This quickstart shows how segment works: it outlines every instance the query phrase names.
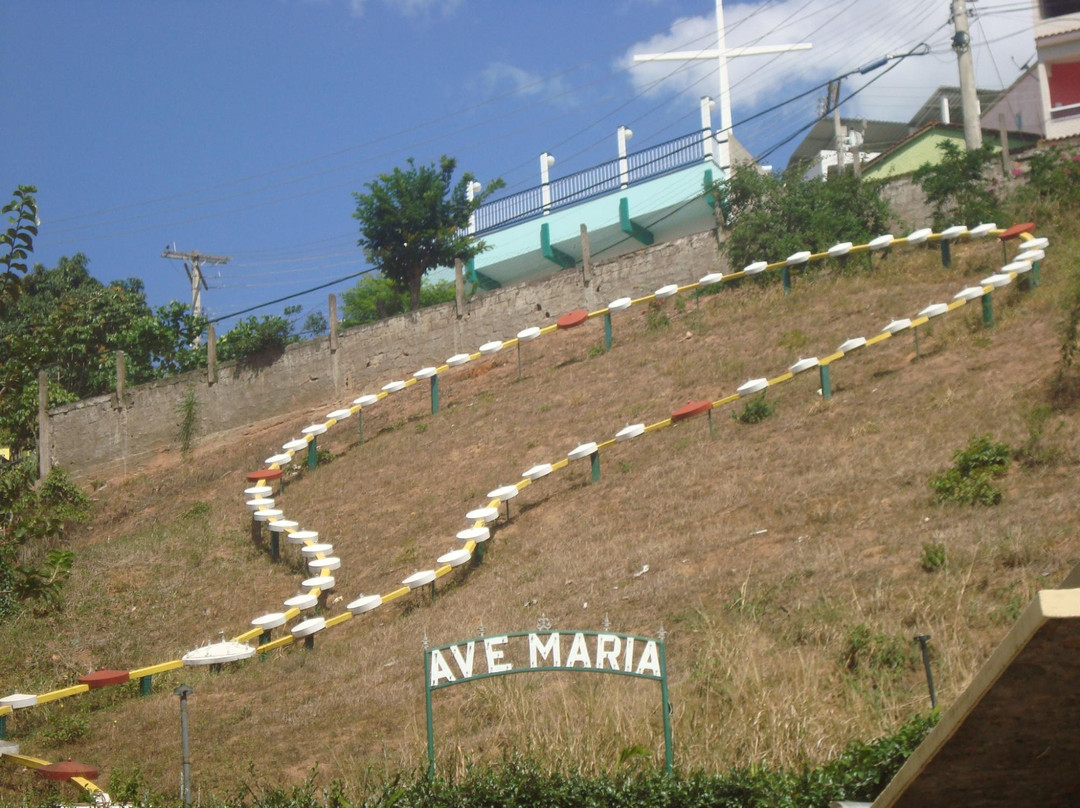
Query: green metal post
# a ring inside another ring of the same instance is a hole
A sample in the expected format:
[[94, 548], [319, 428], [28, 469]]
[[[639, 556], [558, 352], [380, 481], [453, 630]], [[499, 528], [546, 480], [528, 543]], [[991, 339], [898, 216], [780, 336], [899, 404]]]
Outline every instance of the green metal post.
[[256, 545], [260, 544], [262, 536], [261, 522], [254, 517], [254, 514], [252, 518], [251, 535], [252, 543]]
[[819, 366], [820, 381], [821, 385], [821, 392], [823, 399], [827, 400], [831, 398], [832, 393], [830, 373], [829, 365], [823, 364]]
[[304, 646], [306, 650], [313, 650], [314, 646], [314, 634], [308, 634], [304, 639]]
[[673, 760], [672, 737], [670, 718], [671, 709], [668, 692], [666, 662], [666, 655], [664, 642], [660, 639], [658, 646], [661, 675], [662, 710], [665, 744], [665, 768], [668, 775], [673, 774]]
[[984, 293], [981, 299], [982, 303], [982, 319], [984, 328], [994, 328], [994, 319], [991, 295], [990, 293]]
[[431, 377], [431, 412], [433, 415], [439, 413], [439, 383], [438, 376], [437, 374]]
[[784, 293], [789, 295], [791, 288], [791, 283], [789, 267], [785, 265], [782, 269], [782, 282]]
[[712, 410], [710, 409], [707, 414], [709, 433], [711, 437], [713, 434], [713, 421]]
[[506, 499], [505, 503], [506, 507], [506, 521], [509, 522], [510, 518], [510, 501]]
[[8, 716], [4, 715], [0, 717], [0, 741], [7, 739], [6, 722], [7, 717]]
[[951, 265], [951, 252], [950, 243], [948, 240], [942, 239], [940, 243], [942, 264], [945, 268], [949, 268]]
[[259, 637], [258, 645], [261, 646], [266, 644], [270, 642], [271, 636], [271, 629], [264, 629], [261, 633]]
[[[432, 706], [432, 700], [430, 684], [431, 676], [430, 649], [425, 649], [424, 658], [425, 696], [427, 735], [428, 769], [429, 778], [435, 775], [435, 765], [434, 742]], [[480, 544], [477, 549], [484, 545]]]
[[594, 452], [591, 456], [591, 477], [593, 482], [596, 482], [600, 480], [600, 463], [599, 452]]
[[610, 311], [604, 314], [604, 327], [605, 351], [610, 351], [612, 346], [612, 323]]
[[361, 408], [357, 413], [359, 444], [362, 445], [364, 441], [363, 432], [363, 409]]
[[1038, 287], [1041, 281], [1040, 276], [1040, 261], [1036, 261], [1032, 263], [1031, 276], [1033, 287]]
[[486, 550], [487, 541], [477, 543], [473, 555], [473, 560], [474, 566], [478, 566], [482, 563]]
[[309, 471], [313, 471], [316, 469], [318, 461], [317, 454], [317, 437], [312, 436], [312, 440], [309, 442], [308, 449], [307, 462]]
[[149, 696], [152, 692], [152, 675], [148, 675], [140, 677], [140, 694], [143, 696]]
[[280, 533], [271, 529], [270, 534], [270, 554], [273, 561], [279, 560], [280, 554]]

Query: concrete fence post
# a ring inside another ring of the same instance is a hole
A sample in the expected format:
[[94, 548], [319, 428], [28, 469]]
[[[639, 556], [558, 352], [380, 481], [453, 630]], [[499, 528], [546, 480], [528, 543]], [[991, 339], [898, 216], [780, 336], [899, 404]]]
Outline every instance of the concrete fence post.
[[212, 323], [207, 325], [207, 382], [210, 386], [216, 382], [216, 334], [214, 325]]
[[126, 358], [123, 350], [117, 350], [115, 356], [116, 392], [116, 407], [122, 409], [125, 405], [126, 367]]
[[580, 236], [582, 255], [582, 275], [583, 285], [588, 288], [591, 284], [592, 276], [591, 250], [590, 246], [588, 230], [586, 224], [580, 224]]
[[46, 370], [38, 370], [38, 397], [39, 401], [38, 414], [38, 465], [39, 479], [43, 480], [47, 476], [51, 466], [51, 433], [48, 409], [48, 379]]
[[465, 306], [463, 262], [459, 259], [455, 259], [454, 263], [455, 275], [455, 292], [456, 314], [459, 319], [464, 316], [464, 310]]
[[1007, 180], [1012, 169], [1012, 161], [1008, 134], [1005, 117], [1004, 113], [999, 113], [998, 118], [1000, 135], [1001, 151], [1002, 169]]
[[338, 317], [336, 296], [330, 292], [328, 309], [329, 311], [329, 346], [331, 353], [335, 353], [338, 348]]

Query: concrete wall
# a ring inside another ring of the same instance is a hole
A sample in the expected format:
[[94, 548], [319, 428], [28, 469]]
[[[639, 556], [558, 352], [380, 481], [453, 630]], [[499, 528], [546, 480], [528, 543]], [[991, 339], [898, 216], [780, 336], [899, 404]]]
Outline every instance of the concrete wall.
[[560, 315], [577, 308], [595, 309], [620, 296], [640, 296], [668, 283], [688, 284], [710, 271], [724, 270], [713, 230], [642, 249], [594, 267], [588, 279], [579, 266], [541, 281], [503, 288], [472, 298], [459, 317], [453, 302], [340, 332], [336, 351], [331, 352], [327, 336], [288, 346], [282, 355], [259, 362], [232, 362], [218, 366], [216, 383], [208, 384], [205, 371], [193, 372], [163, 381], [127, 388], [121, 401], [113, 394], [50, 410], [48, 428], [43, 430], [52, 462], [78, 477], [132, 472], [152, 460], [163, 448], [176, 448], [183, 400], [193, 388], [198, 401], [197, 440], [279, 414], [311, 406], [324, 406], [328, 411], [395, 378], [403, 378], [425, 365], [438, 365], [453, 353], [474, 351], [485, 341], [511, 338], [524, 327], [550, 324]]

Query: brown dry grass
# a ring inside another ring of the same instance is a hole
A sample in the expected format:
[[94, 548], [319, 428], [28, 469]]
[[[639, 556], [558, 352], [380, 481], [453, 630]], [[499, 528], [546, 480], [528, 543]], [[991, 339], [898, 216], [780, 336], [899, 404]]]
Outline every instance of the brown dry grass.
[[[715, 769], [748, 764], [796, 765], [823, 759], [851, 739], [874, 737], [928, 706], [911, 636], [932, 633], [935, 675], [944, 707], [956, 698], [1035, 590], [1056, 584], [1076, 560], [1078, 424], [1075, 412], [1056, 413], [1047, 429], [1057, 450], [1055, 462], [1009, 471], [1003, 504], [993, 508], [937, 507], [925, 482], [973, 435], [987, 433], [1018, 447], [1026, 436], [1023, 406], [1040, 397], [1058, 354], [1056, 297], [1075, 266], [1075, 235], [1057, 234], [1041, 287], [1026, 295], [1013, 288], [995, 294], [996, 329], [980, 330], [977, 306], [959, 310], [922, 333], [920, 361], [906, 335], [834, 365], [834, 399], [822, 402], [811, 373], [769, 392], [777, 414], [760, 425], [743, 426], [718, 409], [713, 437], [700, 418], [615, 447], [602, 455], [602, 480], [590, 485], [587, 464], [578, 463], [525, 489], [477, 570], [460, 569], [440, 581], [436, 601], [413, 595], [319, 636], [313, 653], [294, 648], [217, 673], [191, 669], [159, 677], [152, 698], [100, 693], [19, 715], [8, 724], [28, 753], [91, 760], [108, 772], [139, 767], [159, 789], [175, 789], [179, 761], [175, 685], [192, 685], [191, 724], [195, 781], [208, 793], [234, 787], [241, 777], [299, 780], [313, 766], [356, 787], [422, 763], [425, 739], [421, 644], [532, 628], [543, 613], [559, 628], [599, 629], [606, 615], [615, 631], [644, 634], [666, 629], [677, 766]], [[338, 459], [290, 483], [281, 499], [286, 515], [321, 533], [343, 559], [331, 613], [362, 592], [385, 592], [453, 546], [466, 512], [535, 463], [553, 461], [582, 441], [605, 439], [627, 423], [657, 421], [686, 400], [721, 397], [750, 377], [777, 375], [799, 356], [824, 355], [849, 336], [873, 334], [892, 317], [909, 315], [990, 273], [999, 264], [1000, 247], [986, 242], [954, 250], [954, 268], [942, 269], [934, 251], [900, 252], [880, 260], [873, 275], [820, 272], [784, 297], [780, 287], [746, 283], [677, 310], [669, 300], [670, 327], [651, 334], [641, 313], [616, 316], [614, 351], [589, 357], [602, 338], [599, 323], [524, 346], [526, 377], [518, 381], [512, 351], [443, 379], [441, 414], [431, 417], [422, 386], [383, 402], [365, 415], [365, 445], [355, 446], [355, 421], [336, 428], [323, 443]], [[241, 504], [242, 474], [338, 401], [253, 427], [197, 449], [190, 463], [164, 457], [161, 470], [100, 488], [98, 517], [77, 543], [78, 562], [63, 612], [45, 619], [22, 617], [0, 629], [0, 691], [38, 692], [69, 683], [90, 667], [133, 667], [175, 657], [225, 631], [230, 637], [297, 590], [299, 564], [272, 564], [247, 541], [248, 517]], [[447, 772], [516, 748], [569, 767], [610, 768], [636, 743], [662, 754], [658, 697], [651, 685], [613, 678], [547, 674], [468, 685], [434, 695], [440, 766]], [[46, 729], [81, 717], [88, 728], [78, 741], [46, 747]], [[949, 567], [934, 574], [920, 569], [922, 546], [944, 543]], [[19, 776], [1, 773], [0, 790], [20, 788]], [[874, 640], [851, 643], [857, 626], [866, 626]]]

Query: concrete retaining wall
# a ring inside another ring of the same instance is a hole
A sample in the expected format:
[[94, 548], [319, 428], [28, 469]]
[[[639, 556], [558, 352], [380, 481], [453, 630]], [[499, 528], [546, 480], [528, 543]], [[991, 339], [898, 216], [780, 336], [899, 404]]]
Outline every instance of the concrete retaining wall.
[[313, 406], [325, 406], [328, 411], [393, 378], [401, 378], [425, 365], [438, 365], [453, 353], [474, 351], [485, 341], [510, 338], [524, 327], [548, 325], [560, 315], [577, 308], [597, 309], [616, 297], [644, 295], [667, 283], [689, 283], [712, 271], [724, 271], [715, 232], [707, 231], [641, 250], [595, 266], [587, 279], [580, 267], [561, 271], [548, 279], [500, 289], [473, 297], [459, 317], [453, 302], [340, 332], [337, 349], [331, 352], [327, 336], [288, 346], [281, 356], [219, 365], [215, 384], [208, 384], [205, 371], [196, 371], [162, 381], [126, 388], [123, 402], [111, 394], [50, 410], [47, 436], [51, 461], [78, 477], [124, 473], [138, 469], [163, 449], [177, 446], [182, 403], [192, 388], [198, 401], [197, 440], [282, 413]]

